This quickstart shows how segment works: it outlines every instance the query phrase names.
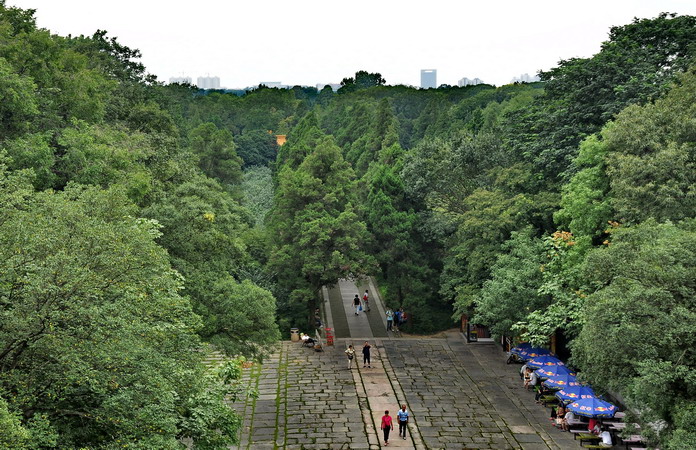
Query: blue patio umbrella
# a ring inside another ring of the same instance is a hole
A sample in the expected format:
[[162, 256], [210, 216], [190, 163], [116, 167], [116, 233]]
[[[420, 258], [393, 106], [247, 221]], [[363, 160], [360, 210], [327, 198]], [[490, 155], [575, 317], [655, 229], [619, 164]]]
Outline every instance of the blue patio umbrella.
[[566, 408], [578, 415], [593, 418], [611, 418], [619, 410], [616, 406], [612, 404], [595, 397], [588, 398], [582, 399], [572, 402]]
[[590, 386], [584, 385], [579, 385], [575, 386], [570, 386], [564, 387], [555, 393], [555, 396], [560, 400], [564, 402], [571, 402], [584, 399], [591, 398], [596, 396], [593, 390]]
[[532, 368], [537, 369], [544, 367], [556, 365], [564, 366], [564, 364], [561, 360], [554, 356], [550, 355], [543, 356], [539, 356], [531, 359], [527, 361], [527, 365]]
[[569, 374], [574, 376], [576, 374], [565, 365], [560, 365], [556, 364], [554, 365], [547, 365], [535, 370], [535, 372], [539, 377], [548, 379], [549, 378], [565, 375]]
[[579, 386], [580, 384], [577, 380], [574, 374], [568, 373], [550, 377], [542, 382], [543, 385], [551, 389], [563, 389], [565, 388]]
[[529, 360], [537, 357], [544, 356], [552, 355], [552, 352], [550, 350], [538, 347], [532, 347], [521, 350], [516, 354], [525, 360]]
[[510, 353], [520, 356], [520, 353], [528, 349], [532, 348], [531, 344], [527, 342], [523, 343], [521, 343], [517, 345], [510, 350]]

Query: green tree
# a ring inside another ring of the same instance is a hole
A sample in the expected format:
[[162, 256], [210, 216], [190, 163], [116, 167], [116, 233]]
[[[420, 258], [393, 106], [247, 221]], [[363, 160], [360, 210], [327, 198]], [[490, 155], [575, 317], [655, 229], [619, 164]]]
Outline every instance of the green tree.
[[248, 210], [253, 217], [254, 222], [257, 227], [262, 227], [268, 214], [271, 210], [273, 206], [274, 191], [272, 174], [270, 168], [261, 166], [255, 166], [246, 170], [243, 177], [242, 188], [244, 195], [242, 203]]
[[262, 130], [250, 130], [239, 136], [235, 137], [236, 149], [237, 154], [243, 159], [245, 168], [252, 166], [267, 166], [277, 158], [278, 146], [274, 135]]
[[31, 78], [17, 74], [4, 58], [0, 58], [0, 134], [3, 140], [9, 137], [25, 131], [29, 126], [31, 119], [38, 115], [38, 102], [36, 96], [36, 87]]
[[362, 70], [355, 73], [354, 77], [350, 77], [344, 78], [341, 82], [341, 88], [339, 88], [338, 93], [342, 94], [372, 87], [384, 85], [386, 81], [381, 75], [380, 73], [372, 73]]
[[438, 243], [424, 238], [419, 231], [421, 221], [416, 211], [419, 206], [406, 196], [403, 180], [401, 176], [403, 165], [403, 151], [397, 143], [384, 147], [379, 153], [378, 160], [371, 163], [369, 168], [362, 181], [366, 185], [365, 218], [368, 229], [373, 238], [370, 248], [380, 267], [380, 288], [383, 300], [393, 308], [401, 306], [416, 320], [411, 322], [419, 332], [439, 330], [448, 324], [449, 306], [441, 300], [437, 293], [437, 270], [432, 266], [437, 265], [439, 247]]
[[548, 304], [548, 297], [539, 293], [539, 289], [542, 283], [542, 272], [544, 264], [547, 260], [546, 255], [546, 248], [542, 240], [534, 235], [534, 231], [529, 227], [518, 232], [511, 233], [511, 237], [502, 247], [502, 252], [497, 258], [491, 269], [490, 279], [484, 282], [480, 296], [476, 303], [476, 315], [472, 318], [474, 322], [489, 326], [492, 333], [498, 336], [510, 336], [513, 324], [524, 319], [528, 314], [544, 307]]
[[142, 203], [145, 197], [152, 191], [153, 176], [146, 164], [149, 158], [153, 156], [156, 150], [151, 143], [150, 136], [143, 133], [135, 133], [123, 128], [114, 128], [102, 125], [90, 125], [85, 122], [75, 121], [72, 127], [65, 128], [58, 139], [58, 143], [63, 149], [63, 155], [57, 163], [57, 170], [62, 177], [61, 186], [71, 181], [103, 187], [119, 184], [124, 186], [129, 196], [137, 203]]
[[96, 447], [116, 444], [147, 448], [178, 448], [180, 439], [189, 437], [196, 443], [217, 432], [229, 446], [235, 442], [239, 422], [234, 412], [224, 404], [224, 395], [217, 395], [217, 410], [211, 397], [208, 404], [211, 413], [209, 426], [192, 432], [186, 427], [205, 392], [223, 392], [225, 387], [205, 377], [200, 342], [194, 332], [200, 321], [192, 312], [188, 300], [180, 296], [180, 276], [170, 268], [166, 252], [154, 242], [159, 233], [156, 222], [133, 217], [136, 210], [119, 189], [104, 191], [72, 185], [62, 192], [49, 191], [17, 197], [17, 192], [6, 192], [17, 177], [3, 171], [0, 175], [2, 196], [14, 200], [0, 205], [3, 221], [0, 233], [0, 321], [0, 389], [11, 411], [19, 412], [37, 447]]
[[593, 238], [600, 238], [607, 227], [607, 223], [612, 217], [612, 210], [609, 197], [609, 179], [606, 172], [606, 157], [608, 152], [606, 142], [593, 134], [581, 143], [579, 154], [574, 163], [579, 170], [567, 184], [563, 186], [560, 208], [554, 215], [555, 222], [561, 227], [570, 231], [578, 242], [585, 247], [592, 243]]
[[[158, 241], [168, 250], [172, 265], [185, 277], [185, 292], [190, 296], [194, 311], [203, 318], [201, 336], [233, 354], [256, 355], [262, 347], [278, 337], [277, 325], [266, 318], [273, 318], [275, 306], [271, 295], [255, 286], [238, 285], [243, 276], [239, 269], [253, 264], [247, 252], [246, 239], [249, 219], [246, 211], [235, 202], [213, 179], [199, 177], [183, 184], [143, 211], [144, 215], [158, 220], [162, 225], [162, 234]], [[253, 337], [259, 337], [259, 341], [249, 341]]]
[[204, 339], [224, 350], [228, 354], [242, 354], [256, 356], [265, 352], [265, 347], [278, 341], [280, 337], [275, 319], [276, 300], [271, 293], [248, 280], [239, 283], [232, 277], [228, 275], [217, 280], [207, 289], [201, 293], [199, 298], [204, 310], [205, 321], [200, 333]]
[[199, 157], [199, 166], [207, 175], [218, 180], [224, 185], [237, 185], [241, 180], [242, 173], [241, 169], [242, 161], [236, 153], [232, 135], [228, 130], [219, 129], [212, 123], [206, 123], [198, 126], [189, 133], [189, 139], [191, 148], [195, 154]]
[[616, 219], [621, 222], [634, 223], [653, 217], [659, 221], [670, 220], [675, 221], [696, 216], [696, 127], [692, 121], [696, 111], [696, 71], [692, 70], [679, 78], [678, 82], [666, 96], [649, 105], [629, 107], [618, 115], [614, 125], [603, 131], [608, 152], [607, 159], [607, 173], [609, 177], [611, 204], [616, 212]]
[[29, 448], [31, 435], [29, 431], [23, 427], [17, 414], [14, 414], [8, 410], [8, 406], [6, 401], [0, 397], [0, 431], [0, 448], [24, 450]]
[[27, 134], [5, 142], [4, 147], [11, 160], [8, 167], [13, 170], [32, 169], [35, 176], [34, 181], [34, 186], [38, 189], [45, 189], [54, 187], [57, 180], [55, 169], [56, 158], [53, 149], [50, 145], [50, 133], [35, 133], [31, 134]]
[[587, 298], [585, 325], [573, 345], [573, 359], [587, 380], [597, 387], [621, 393], [633, 408], [641, 411], [640, 421], [647, 424], [662, 420], [666, 426], [656, 437], [654, 427], [644, 426], [642, 430], [653, 439], [655, 446], [674, 448], [693, 439], [696, 429], [693, 421], [684, 417], [683, 412], [693, 411], [696, 394], [696, 380], [693, 369], [696, 362], [692, 349], [696, 342], [696, 283], [696, 225], [693, 218], [679, 225], [668, 223], [660, 224], [651, 219], [637, 226], [621, 228], [613, 232], [610, 245], [595, 250], [588, 255], [584, 273], [595, 289]]
[[277, 275], [280, 286], [290, 292], [290, 304], [280, 312], [294, 323], [300, 323], [315, 307], [318, 294], [322, 286], [334, 284], [341, 278], [372, 273], [374, 261], [364, 250], [368, 237], [366, 227], [357, 214], [355, 205], [357, 201], [355, 176], [331, 137], [325, 137], [320, 139], [310, 154], [295, 169], [290, 165], [283, 166], [279, 171], [275, 205], [270, 224], [275, 246], [269, 263]]
[[632, 104], [644, 104], [659, 97], [667, 91], [675, 76], [684, 71], [694, 62], [695, 50], [693, 43], [696, 38], [696, 17], [663, 13], [654, 19], [635, 19], [632, 23], [611, 28], [608, 40], [602, 44], [601, 51], [590, 58], [575, 58], [560, 61], [557, 67], [541, 73], [545, 92], [533, 108], [515, 113], [509, 118], [508, 134], [510, 142], [520, 153], [526, 155], [548, 182], [554, 183], [573, 174], [572, 162], [581, 140], [597, 131], [624, 108]]

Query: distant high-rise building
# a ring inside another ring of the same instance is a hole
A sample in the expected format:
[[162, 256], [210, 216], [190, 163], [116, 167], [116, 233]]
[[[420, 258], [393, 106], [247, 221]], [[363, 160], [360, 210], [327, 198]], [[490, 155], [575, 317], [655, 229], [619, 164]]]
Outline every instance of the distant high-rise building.
[[175, 83], [184, 84], [192, 84], [192, 78], [190, 77], [183, 76], [179, 77], [170, 77], [169, 79], [169, 83], [171, 84]]
[[437, 88], [437, 69], [422, 69], [421, 72], [421, 88], [424, 89], [433, 88]]
[[524, 73], [518, 77], [514, 77], [511, 81], [511, 83], [519, 82], [522, 83], [530, 83], [540, 81], [539, 75], [531, 76], [527, 73]]
[[282, 85], [282, 82], [278, 81], [263, 81], [265, 82], [260, 82], [259, 85], [263, 85], [270, 88], [284, 88], [287, 86]]
[[458, 81], [458, 86], [461, 87], [475, 85], [483, 84], [485, 82], [479, 78], [469, 79], [465, 77]]
[[197, 77], [197, 86], [201, 89], [220, 89], [220, 78], [216, 76], [212, 77], [209, 76], [205, 77]]

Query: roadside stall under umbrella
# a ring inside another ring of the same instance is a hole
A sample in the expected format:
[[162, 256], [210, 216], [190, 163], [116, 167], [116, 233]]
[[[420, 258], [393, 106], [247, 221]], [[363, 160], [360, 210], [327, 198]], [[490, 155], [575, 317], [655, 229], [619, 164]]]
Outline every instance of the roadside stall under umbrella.
[[556, 392], [555, 396], [564, 403], [568, 402], [572, 402], [589, 398], [596, 397], [595, 393], [591, 387], [586, 385], [578, 385], [576, 386], [571, 386], [565, 387]]
[[567, 409], [578, 415], [593, 418], [611, 418], [619, 410], [616, 406], [612, 404], [595, 397], [588, 398], [582, 399], [572, 402], [567, 405]]

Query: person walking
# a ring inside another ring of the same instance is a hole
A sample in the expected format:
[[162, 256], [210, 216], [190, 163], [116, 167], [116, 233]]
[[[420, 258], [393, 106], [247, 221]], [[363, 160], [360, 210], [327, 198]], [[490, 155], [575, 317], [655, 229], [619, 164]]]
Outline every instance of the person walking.
[[393, 331], [394, 312], [389, 307], [386, 312], [387, 324], [387, 331]]
[[363, 365], [364, 369], [367, 364], [367, 368], [371, 368], [370, 361], [370, 351], [371, 347], [368, 341], [365, 341], [365, 343], [362, 350], [363, 354]]
[[404, 440], [406, 440], [406, 434], [407, 426], [409, 419], [409, 413], [406, 408], [406, 404], [403, 404], [401, 409], [398, 411], [397, 415], [399, 426], [399, 435], [403, 437]]
[[384, 415], [381, 422], [381, 429], [383, 430], [384, 440], [384, 445], [388, 447], [389, 441], [389, 436], [390, 432], [393, 427], [392, 418], [389, 414], [389, 410], [385, 410]]
[[398, 310], [394, 312], [394, 324], [395, 326], [397, 331], [398, 331], [401, 324], [401, 312], [402, 311]]
[[353, 304], [355, 309], [355, 315], [358, 315], [359, 313], [359, 309], [361, 305], [361, 302], [359, 297], [358, 294], [355, 294], [355, 296], [353, 300]]
[[369, 302], [369, 296], [367, 288], [364, 293], [362, 298], [364, 305], [366, 311], [370, 311]]
[[347, 354], [348, 369], [352, 369], [352, 361], [355, 355], [355, 352], [352, 345], [349, 345], [347, 349], [345, 351], [346, 356]]

